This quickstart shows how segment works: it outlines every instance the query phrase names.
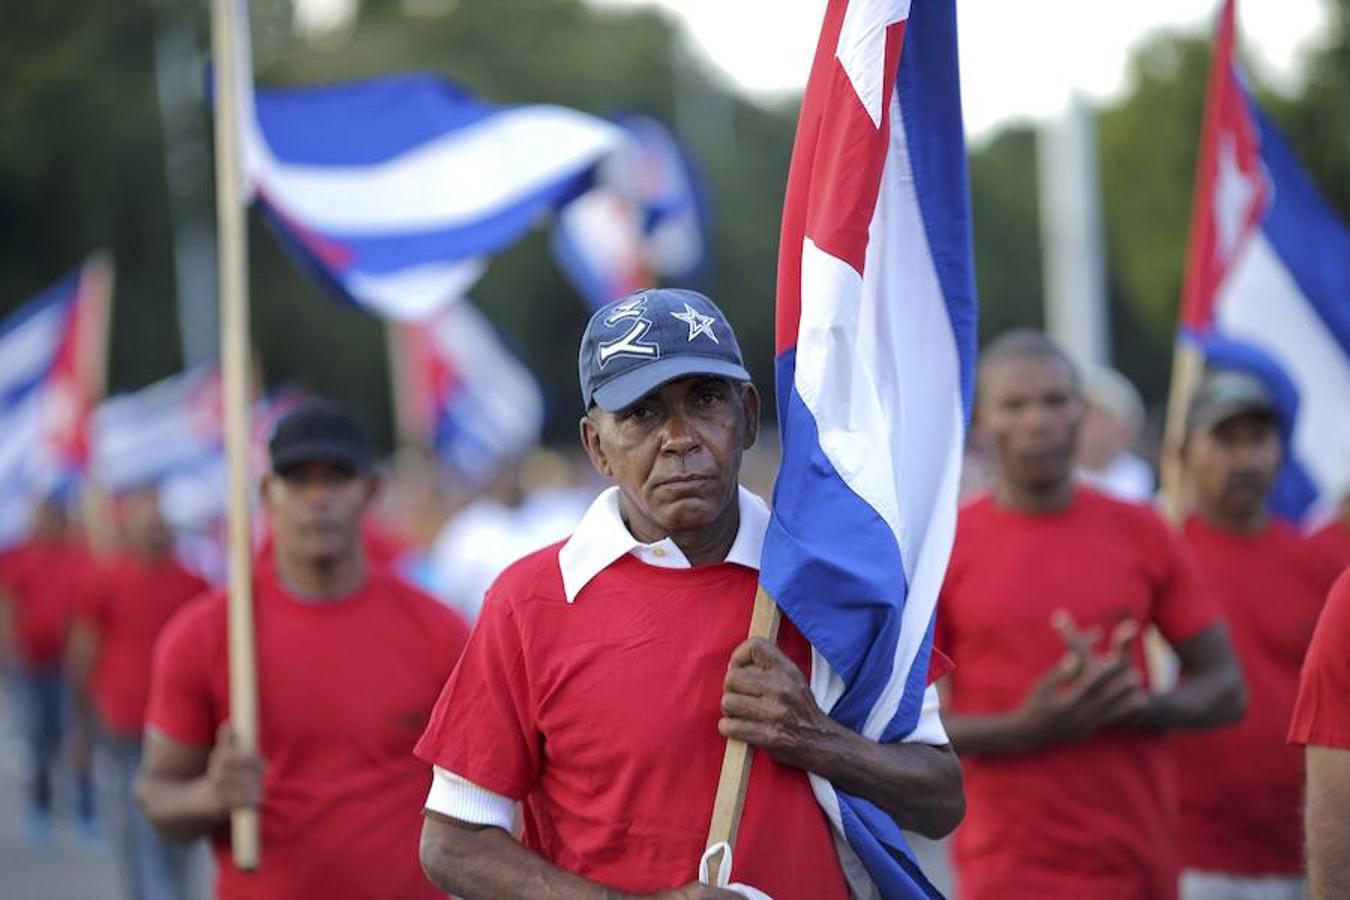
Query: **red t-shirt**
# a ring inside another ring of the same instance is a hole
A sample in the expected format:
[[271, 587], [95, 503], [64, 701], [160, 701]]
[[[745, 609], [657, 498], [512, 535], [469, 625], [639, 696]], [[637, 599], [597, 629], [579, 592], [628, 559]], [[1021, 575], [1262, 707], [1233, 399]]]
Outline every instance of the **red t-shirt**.
[[21, 663], [33, 667], [60, 666], [72, 616], [89, 584], [90, 557], [83, 548], [71, 541], [39, 541], [33, 540], [15, 547], [0, 556], [0, 595], [9, 596], [14, 608], [16, 652]]
[[[1099, 627], [1106, 635], [1122, 620], [1153, 624], [1174, 644], [1217, 623], [1217, 612], [1199, 587], [1194, 567], [1176, 539], [1152, 511], [1079, 487], [1069, 508], [1050, 515], [1025, 515], [1002, 508], [986, 496], [963, 508], [940, 605], [935, 639], [955, 661], [946, 709], [966, 714], [1002, 714], [1018, 708], [1034, 685], [1064, 656], [1063, 641], [1049, 621], [1056, 608], [1068, 610], [1080, 628]], [[997, 757], [963, 756], [968, 814], [956, 833], [954, 848], [963, 900], [1014, 900], [1068, 897], [1098, 900], [1168, 900], [1177, 894], [1176, 803], [1173, 760], [1166, 739], [1150, 733], [1108, 729], [1080, 742], [1049, 746], [1026, 755]], [[1146, 675], [1142, 648], [1136, 647], [1135, 664]]]
[[209, 589], [205, 581], [170, 558], [153, 563], [126, 555], [100, 568], [95, 584], [87, 592], [79, 614], [87, 619], [98, 635], [97, 659], [91, 675], [93, 699], [104, 727], [115, 734], [137, 738], [142, 732], [149, 693], [152, 652], [158, 635], [175, 613], [188, 601]]
[[1350, 750], [1350, 570], [1346, 570], [1335, 583], [1328, 596], [1303, 666], [1300, 685], [1288, 738], [1293, 744], [1322, 746]]
[[1302, 754], [1285, 741], [1298, 687], [1299, 671], [1328, 589], [1339, 570], [1285, 522], [1274, 522], [1257, 535], [1245, 536], [1219, 530], [1194, 517], [1186, 523], [1184, 533], [1207, 589], [1223, 610], [1247, 686], [1248, 704], [1243, 720], [1229, 727], [1175, 735], [1181, 794], [1181, 855], [1184, 868], [1248, 876], [1299, 874], [1302, 870], [1301, 800], [1303, 777]]
[[[426, 760], [501, 795], [524, 801], [524, 842], [558, 867], [621, 891], [642, 894], [673, 888], [694, 880], [705, 845], [725, 744], [717, 729], [723, 681], [732, 651], [747, 635], [757, 579], [755, 570], [727, 563], [680, 570], [653, 567], [625, 554], [566, 603], [556, 544], [523, 558], [505, 571], [491, 589], [463, 659], [447, 683], [416, 753]], [[817, 804], [804, 771], [779, 764], [762, 752], [754, 758], [736, 849], [733, 877], [780, 900], [845, 900], [848, 894], [825, 814]], [[778, 644], [806, 672], [810, 663], [810, 645], [785, 619]]]
[[1350, 566], [1350, 523], [1338, 518], [1331, 521], [1310, 536], [1310, 541], [1327, 555], [1337, 562], [1342, 569]]
[[[431, 779], [412, 751], [441, 686], [467, 641], [467, 627], [458, 615], [382, 570], [373, 570], [359, 590], [344, 599], [309, 603], [290, 594], [276, 581], [274, 566], [260, 565], [255, 576], [255, 593], [261, 752], [266, 764], [262, 821], [261, 868], [254, 874], [239, 873], [229, 855], [227, 827], [214, 834], [218, 871], [217, 896], [223, 900], [284, 900], [336, 897], [368, 900], [444, 897], [426, 881], [419, 864], [420, 811]], [[156, 646], [147, 724], [176, 741], [200, 747], [212, 746], [218, 725], [228, 717], [226, 603], [222, 593], [214, 593], [189, 605], [170, 622]]]

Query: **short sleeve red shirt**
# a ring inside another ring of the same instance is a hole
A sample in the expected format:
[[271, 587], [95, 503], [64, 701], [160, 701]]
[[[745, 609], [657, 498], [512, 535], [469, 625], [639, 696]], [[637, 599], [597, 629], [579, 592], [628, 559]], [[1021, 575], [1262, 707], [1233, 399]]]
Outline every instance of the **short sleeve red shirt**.
[[[501, 795], [524, 802], [524, 842], [556, 866], [621, 891], [646, 894], [692, 882], [707, 835], [725, 743], [717, 729], [723, 680], [732, 651], [747, 634], [758, 573], [729, 563], [677, 570], [652, 567], [627, 554], [608, 567], [567, 603], [555, 545], [528, 556], [508, 568], [491, 589], [463, 659], [445, 687], [416, 753], [424, 759]], [[735, 880], [754, 886], [779, 900], [845, 900], [848, 895], [827, 820], [814, 797], [806, 773], [758, 753], [753, 764], [735, 855]], [[810, 645], [784, 620], [779, 645], [805, 672], [810, 663]]]
[[[985, 496], [963, 508], [939, 609], [935, 640], [955, 661], [946, 708], [959, 713], [990, 714], [1011, 712], [1064, 654], [1063, 642], [1049, 622], [1055, 610], [1065, 608], [1081, 629], [1100, 628], [1105, 635], [1123, 620], [1155, 625], [1170, 642], [1181, 642], [1218, 622], [1217, 612], [1200, 588], [1193, 565], [1179, 543], [1152, 511], [1079, 487], [1069, 508], [1051, 515], [1027, 515], [1002, 508]], [[1027, 900], [1050, 897], [1090, 897], [1096, 900], [1167, 900], [1177, 895], [1176, 796], [1171, 752], [1165, 738], [1140, 732], [1105, 730], [1084, 741], [1047, 747], [1022, 756], [963, 758], [968, 814], [955, 835], [955, 857], [964, 900]], [[1136, 666], [1147, 676], [1141, 648], [1136, 648]]]
[[1302, 871], [1301, 801], [1303, 776], [1302, 754], [1285, 740], [1298, 686], [1299, 672], [1328, 589], [1339, 571], [1331, 561], [1286, 523], [1274, 522], [1257, 534], [1248, 536], [1225, 532], [1193, 517], [1183, 531], [1210, 594], [1222, 608], [1247, 687], [1248, 707], [1240, 723], [1222, 728], [1176, 735], [1182, 808], [1181, 831], [1182, 860], [1184, 868], [1248, 876], [1295, 875]]
[[189, 601], [209, 589], [207, 583], [171, 559], [152, 562], [125, 555], [101, 567], [78, 614], [97, 632], [98, 652], [91, 678], [94, 702], [103, 726], [113, 734], [133, 737], [141, 735], [149, 692], [151, 660], [156, 638], [175, 613]]
[[1350, 569], [1346, 569], [1336, 581], [1328, 596], [1302, 669], [1300, 685], [1288, 738], [1293, 744], [1322, 746], [1350, 750]]
[[30, 541], [6, 552], [0, 559], [0, 594], [8, 597], [13, 604], [18, 658], [22, 664], [33, 667], [52, 667], [61, 663], [74, 610], [83, 603], [82, 594], [89, 586], [91, 559], [82, 547], [70, 541]]
[[[309, 603], [288, 593], [276, 579], [274, 566], [263, 564], [255, 572], [255, 595], [260, 714], [260, 750], [267, 765], [262, 810], [262, 864], [257, 873], [243, 874], [234, 868], [228, 851], [228, 828], [213, 836], [218, 866], [217, 896], [223, 900], [279, 900], [304, 897], [338, 897], [366, 900], [443, 897], [423, 877], [418, 857], [421, 806], [429, 781], [426, 769], [411, 753], [439, 691], [467, 640], [467, 627], [458, 615], [382, 570], [373, 571], [357, 592], [339, 600]], [[166, 627], [156, 647], [146, 725], [184, 744], [207, 747], [229, 712], [225, 598], [215, 592], [183, 609]]]

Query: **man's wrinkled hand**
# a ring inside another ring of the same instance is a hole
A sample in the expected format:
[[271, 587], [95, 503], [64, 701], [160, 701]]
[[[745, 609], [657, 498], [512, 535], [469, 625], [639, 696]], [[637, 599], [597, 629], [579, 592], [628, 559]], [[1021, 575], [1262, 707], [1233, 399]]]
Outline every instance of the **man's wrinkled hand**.
[[840, 727], [820, 710], [801, 671], [777, 646], [762, 638], [749, 638], [734, 651], [724, 683], [719, 730], [725, 737], [736, 739], [768, 752], [780, 762], [807, 769], [823, 743]]

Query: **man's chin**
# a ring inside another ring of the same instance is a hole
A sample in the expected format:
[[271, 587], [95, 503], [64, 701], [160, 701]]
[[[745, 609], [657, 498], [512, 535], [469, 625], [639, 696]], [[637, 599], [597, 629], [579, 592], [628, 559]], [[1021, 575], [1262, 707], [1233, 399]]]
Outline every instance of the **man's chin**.
[[721, 510], [717, 504], [703, 497], [691, 496], [665, 502], [656, 512], [656, 519], [664, 531], [671, 534], [696, 532], [710, 526], [716, 521]]

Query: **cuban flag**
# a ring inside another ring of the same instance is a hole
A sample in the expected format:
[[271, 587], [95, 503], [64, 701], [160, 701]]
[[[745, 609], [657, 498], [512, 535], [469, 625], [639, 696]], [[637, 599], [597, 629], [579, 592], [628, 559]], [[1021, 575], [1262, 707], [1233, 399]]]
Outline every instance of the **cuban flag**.
[[461, 300], [422, 322], [399, 324], [398, 349], [393, 375], [401, 380], [400, 396], [405, 398], [413, 433], [433, 449], [454, 475], [466, 484], [480, 485], [492, 477], [503, 463], [521, 457], [539, 442], [545, 416], [542, 390], [531, 372], [510, 349], [490, 323], [468, 300]]
[[[873, 740], [900, 741], [915, 730], [927, 681], [935, 607], [955, 533], [959, 474], [971, 400], [976, 318], [968, 186], [959, 90], [954, 0], [830, 0], [803, 102], [785, 199], [778, 277], [776, 382], [783, 454], [762, 561], [762, 585], [813, 645], [812, 691], [833, 718]], [[840, 857], [856, 897], [939, 897], [921, 872], [899, 828], [881, 809], [812, 775], [816, 795], [844, 843]]]
[[1196, 344], [1212, 365], [1243, 369], [1265, 380], [1281, 408], [1285, 424], [1286, 463], [1272, 501], [1276, 512], [1296, 521], [1330, 518], [1340, 497], [1350, 489], [1350, 232], [1319, 194], [1283, 138], [1252, 99], [1235, 62], [1235, 3], [1228, 0], [1221, 9], [1211, 70], [1194, 199], [1181, 318], [1181, 339]]
[[401, 319], [418, 318], [458, 298], [482, 274], [484, 258], [509, 246], [561, 205], [590, 188], [596, 163], [621, 142], [620, 129], [600, 118], [555, 105], [502, 106], [482, 101], [436, 75], [405, 74], [331, 86], [257, 91], [253, 98], [255, 129], [244, 123], [245, 157], [256, 200], [286, 242], [320, 278], [346, 300], [384, 316]]
[[710, 215], [702, 175], [689, 152], [666, 125], [650, 115], [627, 113], [613, 118], [626, 140], [599, 165], [595, 187], [559, 211], [552, 233], [552, 251], [562, 270], [592, 309], [633, 292], [660, 278], [687, 285], [699, 283], [709, 269]]
[[100, 404], [94, 415], [94, 442], [92, 471], [100, 486], [115, 493], [145, 485], [158, 484], [172, 477], [218, 464], [224, 453], [222, 380], [219, 367], [211, 363], [168, 378], [135, 392], [112, 396]]
[[14, 312], [0, 326], [0, 547], [24, 535], [33, 506], [45, 495], [74, 486], [89, 465], [91, 414], [103, 387], [112, 279], [112, 264], [100, 253], [55, 285]]

